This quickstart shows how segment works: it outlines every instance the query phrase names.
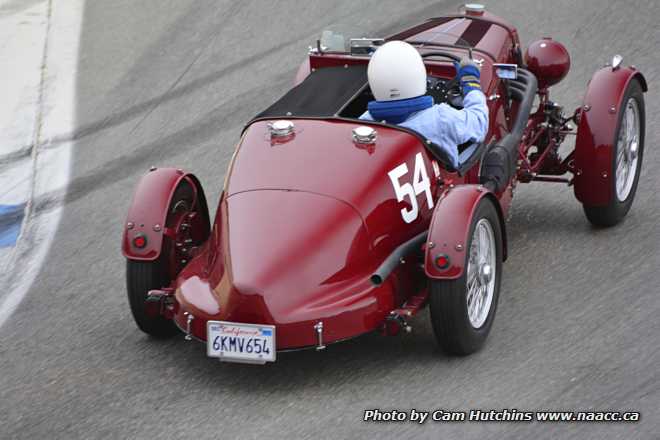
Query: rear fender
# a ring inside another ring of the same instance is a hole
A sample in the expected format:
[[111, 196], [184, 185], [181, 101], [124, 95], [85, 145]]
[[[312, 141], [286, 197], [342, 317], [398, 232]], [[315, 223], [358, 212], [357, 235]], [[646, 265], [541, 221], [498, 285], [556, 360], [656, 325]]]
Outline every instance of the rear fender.
[[[159, 168], [151, 171], [140, 180], [135, 191], [124, 227], [122, 243], [122, 252], [125, 257], [132, 260], [152, 261], [158, 258], [161, 252], [166, 219], [173, 194], [180, 182], [186, 180], [196, 187], [198, 211], [205, 217], [202, 222], [208, 231], [209, 227], [209, 215], [205, 197], [199, 180], [193, 175], [179, 169], [169, 168]], [[146, 245], [142, 248], [138, 248], [132, 244], [132, 240], [141, 233], [146, 239]]]
[[577, 199], [588, 206], [605, 206], [609, 204], [613, 196], [612, 165], [613, 155], [618, 118], [621, 106], [626, 104], [622, 101], [629, 83], [634, 80], [638, 80], [644, 92], [647, 92], [647, 84], [643, 75], [633, 67], [622, 67], [614, 70], [609, 66], [603, 68], [595, 73], [590, 82], [581, 108], [574, 156], [575, 164], [574, 192]]
[[[493, 201], [499, 216], [503, 242], [503, 258], [506, 259], [507, 251], [507, 244], [505, 226], [502, 210], [498, 201], [494, 194], [481, 185], [461, 185], [450, 189], [441, 196], [437, 204], [431, 221], [425, 253], [425, 274], [432, 279], [456, 279], [462, 276], [466, 261], [468, 237], [473, 216], [481, 200], [487, 197]], [[449, 266], [443, 269], [436, 265], [435, 261], [440, 254], [446, 255], [449, 259]]]

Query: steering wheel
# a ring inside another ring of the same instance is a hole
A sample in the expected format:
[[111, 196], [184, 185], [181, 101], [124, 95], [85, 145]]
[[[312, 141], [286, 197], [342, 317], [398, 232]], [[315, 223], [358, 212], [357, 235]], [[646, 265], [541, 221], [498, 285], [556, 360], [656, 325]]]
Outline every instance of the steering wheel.
[[[458, 65], [461, 61], [461, 57], [451, 53], [440, 51], [431, 51], [433, 52], [428, 52], [422, 55], [421, 54], [422, 58], [437, 57], [442, 57], [450, 59]], [[459, 79], [457, 74], [455, 77], [448, 81], [445, 85], [446, 90], [450, 90], [454, 88], [458, 85]]]
[[[456, 76], [445, 83], [443, 88], [449, 94], [453, 90], [458, 90], [458, 96], [448, 99], [448, 103], [454, 107], [459, 109], [463, 107], [462, 96], [460, 96], [459, 78], [457, 74]], [[459, 64], [461, 61], [461, 57], [451, 53], [439, 51], [432, 51], [421, 55], [422, 58], [437, 57], [443, 57], [452, 60], [455, 64]]]
[[434, 57], [438, 56], [448, 58], [458, 63], [460, 63], [461, 59], [461, 57], [451, 53], [439, 51], [431, 51], [433, 52], [428, 52], [421, 55], [422, 57], [423, 58]]

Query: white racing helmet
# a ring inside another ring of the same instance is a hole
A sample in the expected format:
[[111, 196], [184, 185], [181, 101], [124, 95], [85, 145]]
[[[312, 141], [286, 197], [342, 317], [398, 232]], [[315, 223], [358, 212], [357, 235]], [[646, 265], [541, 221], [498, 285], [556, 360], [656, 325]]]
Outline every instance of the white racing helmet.
[[370, 59], [368, 66], [368, 79], [370, 87], [377, 101], [388, 101], [412, 98], [426, 94], [426, 70], [422, 58], [416, 49], [408, 43], [401, 41], [392, 41], [386, 43], [377, 49]]

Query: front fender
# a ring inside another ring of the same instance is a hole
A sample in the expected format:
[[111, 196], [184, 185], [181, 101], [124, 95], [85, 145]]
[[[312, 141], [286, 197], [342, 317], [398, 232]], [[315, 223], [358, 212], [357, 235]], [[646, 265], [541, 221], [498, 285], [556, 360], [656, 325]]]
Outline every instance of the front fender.
[[646, 81], [642, 74], [633, 67], [622, 67], [615, 70], [610, 67], [604, 67], [594, 74], [589, 84], [581, 109], [574, 155], [575, 164], [574, 192], [577, 199], [588, 206], [605, 206], [609, 204], [613, 196], [612, 165], [615, 140], [619, 112], [623, 104], [622, 99], [631, 80], [639, 80], [643, 90], [647, 91]]
[[[434, 211], [430, 226], [425, 253], [425, 274], [432, 279], [456, 279], [462, 276], [465, 267], [470, 228], [474, 214], [481, 200], [486, 197], [491, 198], [498, 212], [503, 241], [503, 256], [506, 260], [507, 244], [503, 214], [499, 203], [494, 194], [481, 185], [459, 185], [446, 191], [439, 199]], [[449, 266], [444, 269], [439, 268], [434, 262], [439, 254], [446, 254], [449, 258]]]
[[[193, 175], [176, 168], [159, 168], [152, 170], [141, 179], [135, 191], [128, 213], [127, 219], [124, 225], [122, 243], [122, 253], [127, 259], [147, 261], [152, 261], [158, 258], [161, 252], [166, 219], [171, 200], [175, 190], [182, 180], [187, 179], [196, 187], [200, 212], [206, 217], [205, 222], [207, 230], [209, 228], [208, 211], [205, 198], [199, 180]], [[146, 245], [139, 249], [131, 243], [138, 234], [142, 234], [146, 239]]]

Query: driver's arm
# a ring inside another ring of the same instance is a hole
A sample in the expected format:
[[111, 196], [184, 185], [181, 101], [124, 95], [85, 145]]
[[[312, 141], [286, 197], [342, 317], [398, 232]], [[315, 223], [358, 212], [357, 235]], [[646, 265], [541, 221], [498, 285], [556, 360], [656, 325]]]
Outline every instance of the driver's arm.
[[479, 142], [483, 141], [487, 133], [488, 127], [488, 110], [485, 97], [481, 90], [480, 79], [480, 69], [478, 65], [468, 58], [464, 58], [458, 66], [458, 73], [464, 97], [462, 110], [456, 110], [448, 106], [443, 111], [445, 117], [450, 126], [455, 129], [449, 130], [448, 135], [450, 135], [453, 144], [458, 145], [470, 142]]
[[463, 102], [464, 108], [460, 110], [455, 109], [449, 105], [443, 104], [433, 107], [436, 112], [437, 124], [437, 128], [439, 137], [444, 138], [446, 144], [457, 146], [469, 142], [479, 142], [483, 141], [487, 133], [488, 127], [488, 110], [484, 94], [478, 89], [473, 89], [468, 91], [464, 98]]
[[460, 166], [459, 160], [458, 145], [470, 142], [479, 142], [483, 141], [487, 133], [489, 121], [486, 99], [480, 88], [480, 75], [479, 68], [469, 60], [464, 60], [459, 67], [458, 74], [464, 94], [463, 109], [459, 110], [454, 108], [447, 104], [439, 104], [415, 118], [402, 124], [415, 129], [447, 152], [450, 157], [455, 168]]

